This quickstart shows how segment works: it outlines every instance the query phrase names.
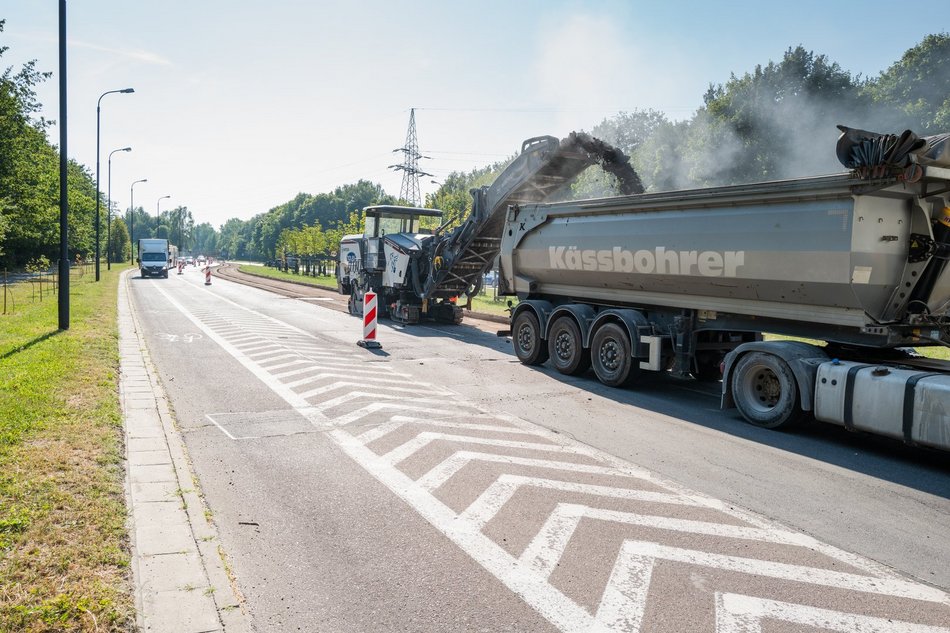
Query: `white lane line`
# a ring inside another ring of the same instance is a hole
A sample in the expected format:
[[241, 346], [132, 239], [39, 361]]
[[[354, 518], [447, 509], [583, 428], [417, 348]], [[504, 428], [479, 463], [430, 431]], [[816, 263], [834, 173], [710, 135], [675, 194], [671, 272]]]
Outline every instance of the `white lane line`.
[[[643, 574], [644, 562], [649, 561], [649, 567], [657, 559], [717, 569], [749, 575], [823, 586], [864, 593], [876, 594], [944, 604], [950, 604], [950, 598], [941, 590], [917, 583], [895, 578], [883, 578], [758, 559], [726, 555], [669, 546], [644, 541], [626, 540], [621, 548], [614, 570], [617, 576], [624, 579], [618, 584], [608, 583], [607, 593], [613, 594], [612, 600], [628, 594], [623, 583], [632, 582], [634, 587], [640, 582], [622, 568], [630, 563], [637, 574]], [[624, 608], [636, 610], [642, 606], [628, 603]]]
[[286, 362], [275, 365], [270, 365], [266, 367], [266, 370], [273, 375], [274, 370], [282, 369], [299, 365], [304, 364], [309, 364], [311, 361], [302, 358], [298, 358], [295, 360]]
[[406, 442], [383, 455], [383, 459], [392, 465], [396, 465], [427, 446], [433, 442], [443, 440], [457, 443], [474, 444], [494, 448], [510, 448], [557, 453], [579, 454], [577, 450], [572, 451], [570, 447], [547, 443], [537, 443], [487, 438], [435, 432], [422, 432]]
[[[361, 399], [379, 400], [379, 394], [365, 391], [354, 391], [336, 398], [322, 402], [316, 405], [320, 410], [324, 411]], [[386, 397], [386, 401], [393, 401], [403, 403], [422, 404], [445, 405], [446, 401], [445, 398], [431, 398], [421, 397], [415, 398], [395, 396]]]
[[329, 424], [327, 418], [317, 409], [304, 399], [299, 397], [293, 390], [286, 387], [279, 381], [273, 378], [270, 373], [245, 355], [189, 311], [169, 294], [165, 289], [155, 286], [159, 293], [163, 295], [170, 304], [177, 309], [211, 339], [274, 392], [313, 424], [319, 427], [325, 427]]
[[[263, 350], [271, 350], [275, 349], [280, 350], [284, 350], [284, 347], [276, 344], [259, 340], [259, 337], [255, 337], [256, 341], [240, 344], [235, 344], [235, 347], [246, 354], [250, 354], [256, 351]], [[231, 341], [233, 345], [235, 343]]]
[[228, 437], [232, 440], [238, 439], [229, 432], [210, 415], [206, 414], [206, 418], [208, 419]]
[[519, 475], [501, 474], [460, 516], [481, 527], [485, 525], [514, 495], [520, 488], [530, 487], [616, 499], [621, 499], [678, 505], [686, 505], [704, 508], [709, 508], [704, 499], [671, 493], [582, 483]]
[[[304, 385], [329, 378], [334, 379], [338, 379], [342, 376], [338, 373], [327, 373], [323, 372], [312, 376], [308, 376], [294, 381], [285, 383], [287, 386], [296, 387]], [[379, 383], [388, 384], [405, 385], [406, 381], [402, 379], [383, 378], [374, 373], [372, 375], [360, 378], [362, 385]], [[308, 371], [318, 371], [322, 368], [312, 365], [305, 370]], [[419, 386], [428, 386], [430, 383], [414, 383]], [[346, 377], [351, 377], [352, 372], [347, 372]], [[302, 370], [295, 373], [304, 373]], [[279, 378], [283, 375], [275, 375]]]
[[[419, 389], [393, 386], [386, 384], [377, 384], [373, 387], [380, 390], [372, 395], [379, 400], [383, 398], [390, 399], [397, 396], [390, 395], [390, 392], [417, 394], [431, 393], [435, 395], [454, 395], [452, 392], [437, 388], [423, 390]], [[365, 388], [371, 386], [365, 381], [360, 382], [338, 381], [333, 383], [305, 391], [300, 393], [301, 397], [307, 398], [307, 399], [326, 394], [332, 391], [348, 387], [355, 388]], [[402, 382], [398, 384], [406, 384]]]
[[345, 426], [351, 424], [368, 416], [373, 415], [381, 411], [390, 410], [402, 413], [407, 413], [414, 412], [420, 414], [424, 413], [436, 416], [442, 416], [455, 414], [458, 412], [447, 409], [440, 409], [429, 407], [421, 407], [401, 405], [385, 402], [376, 402], [360, 408], [347, 414], [333, 418], [333, 422], [335, 426]]
[[[251, 345], [262, 343], [261, 337], [253, 334], [235, 337], [230, 337], [226, 334], [223, 335], [233, 344], [239, 349]], [[234, 331], [243, 331], [238, 328]]]
[[595, 621], [590, 629], [591, 633], [604, 633], [620, 631], [640, 632], [654, 566], [651, 558], [636, 555], [622, 548], [612, 571], [595, 616]]
[[[388, 365], [378, 364], [368, 363], [359, 361], [351, 362], [337, 359], [321, 358], [314, 358], [313, 361], [319, 363], [321, 367], [332, 370], [336, 370], [342, 373], [347, 373], [354, 371], [358, 368], [364, 373], [392, 374], [405, 376], [409, 377], [412, 374], [398, 374], [392, 371]], [[301, 351], [301, 355], [305, 355]]]
[[468, 464], [474, 462], [488, 462], [541, 468], [589, 474], [620, 476], [639, 478], [639, 477], [621, 472], [609, 466], [595, 466], [566, 462], [466, 451], [458, 451], [432, 469], [420, 478], [417, 482], [422, 488], [431, 492], [437, 489]]
[[526, 434], [521, 430], [507, 426], [483, 424], [475, 424], [459, 422], [451, 422], [443, 420], [431, 420], [412, 418], [401, 416], [393, 416], [388, 422], [368, 430], [357, 437], [363, 444], [368, 444], [397, 430], [409, 424], [421, 424], [446, 428], [475, 431], [498, 432], [520, 434]]
[[587, 631], [594, 620], [589, 613], [539, 576], [522, 567], [506, 552], [493, 541], [464, 523], [458, 521], [454, 512], [418, 486], [407, 476], [393, 468], [344, 430], [338, 429], [329, 432], [330, 436], [359, 464], [394, 493], [405, 501], [432, 525], [460, 547], [472, 558], [561, 631]]
[[763, 620], [777, 621], [802, 625], [810, 628], [843, 633], [950, 633], [950, 628], [917, 624], [897, 620], [846, 613], [804, 605], [790, 603], [743, 595], [727, 593], [716, 593], [716, 633], [762, 633]]
[[291, 352], [269, 352], [262, 354], [256, 354], [248, 355], [248, 357], [262, 365], [265, 363], [272, 363], [276, 361], [288, 359], [302, 359], [299, 354]]
[[[301, 368], [278, 373], [272, 373], [273, 377], [281, 380], [287, 378], [307, 373], [313, 371], [318, 371], [318, 368], [313, 366], [312, 362], [307, 362], [308, 366]], [[290, 383], [284, 383], [290, 386], [295, 386]], [[275, 368], [271, 368], [272, 371]]]
[[[537, 572], [547, 577], [554, 571], [562, 557], [573, 534], [580, 522], [584, 518], [666, 530], [802, 547], [811, 547], [815, 540], [806, 535], [783, 530], [770, 530], [702, 521], [679, 519], [634, 513], [600, 509], [578, 504], [559, 503], [536, 536], [522, 554], [520, 560]], [[676, 503], [676, 501], [659, 501], [663, 503]], [[653, 501], [646, 498], [642, 500]]]

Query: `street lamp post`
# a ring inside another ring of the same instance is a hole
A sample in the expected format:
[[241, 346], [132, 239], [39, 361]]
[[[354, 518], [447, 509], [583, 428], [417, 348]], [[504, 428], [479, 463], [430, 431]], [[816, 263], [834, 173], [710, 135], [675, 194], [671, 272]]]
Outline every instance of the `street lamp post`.
[[143, 179], [132, 182], [130, 189], [130, 264], [135, 262], [134, 252], [135, 250], [134, 231], [134, 185], [140, 183], [147, 182], [147, 179]]
[[103, 97], [109, 94], [118, 93], [134, 93], [134, 88], [128, 88], [124, 89], [108, 91], [99, 96], [97, 103], [96, 151], [96, 205], [95, 228], [95, 279], [98, 283], [100, 279], [100, 178], [99, 174], [100, 170], [100, 134], [101, 102]]
[[158, 223], [160, 215], [159, 208], [160, 201], [163, 199], [167, 199], [171, 197], [170, 195], [164, 195], [166, 196], [159, 197], [156, 202], [156, 220]]
[[117, 152], [129, 152], [133, 149], [130, 147], [124, 147], [126, 148], [116, 149], [109, 153], [107, 162], [108, 166], [107, 205], [107, 269], [111, 270], [111, 212], [111, 159], [113, 154]]

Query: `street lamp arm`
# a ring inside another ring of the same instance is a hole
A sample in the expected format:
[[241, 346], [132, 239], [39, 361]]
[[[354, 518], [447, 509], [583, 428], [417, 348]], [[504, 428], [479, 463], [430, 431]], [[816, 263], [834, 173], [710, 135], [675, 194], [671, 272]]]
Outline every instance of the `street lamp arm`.
[[124, 89], [112, 90], [104, 92], [99, 98], [97, 102], [97, 109], [101, 105], [101, 101], [103, 97], [109, 94], [120, 93], [134, 93], [134, 88], [126, 88]]

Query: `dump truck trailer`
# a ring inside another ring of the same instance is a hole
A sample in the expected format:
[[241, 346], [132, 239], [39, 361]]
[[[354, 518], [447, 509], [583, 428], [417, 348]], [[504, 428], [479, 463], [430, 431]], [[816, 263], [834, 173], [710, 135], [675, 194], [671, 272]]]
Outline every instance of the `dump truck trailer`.
[[[926, 145], [902, 135], [905, 153], [886, 155], [886, 139], [858, 130], [842, 134], [849, 173], [821, 177], [570, 202], [509, 204], [501, 227], [499, 293], [520, 298], [511, 315], [511, 334], [517, 357], [530, 366], [548, 361], [562, 374], [579, 374], [591, 367], [600, 381], [611, 386], [631, 385], [642, 371], [668, 371], [679, 377], [722, 380], [723, 407], [736, 406], [748, 422], [770, 428], [788, 427], [811, 415], [823, 421], [900, 438], [906, 442], [950, 450], [950, 363], [920, 358], [910, 348], [950, 344], [950, 163], [947, 159], [946, 135]], [[762, 332], [820, 341], [762, 340]]]

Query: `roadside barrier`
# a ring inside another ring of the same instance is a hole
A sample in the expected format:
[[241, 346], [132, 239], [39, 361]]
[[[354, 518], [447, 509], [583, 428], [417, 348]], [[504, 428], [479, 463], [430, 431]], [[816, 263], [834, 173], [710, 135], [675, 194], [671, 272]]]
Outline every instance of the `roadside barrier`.
[[184, 263], [180, 259], [177, 266], [178, 270], [178, 275], [182, 275], [183, 273]]
[[376, 340], [377, 326], [377, 295], [371, 289], [364, 294], [363, 301], [363, 339], [356, 343], [360, 346], [369, 349], [377, 349], [382, 347], [380, 343]]
[[212, 276], [211, 267], [209, 266], [205, 268], [205, 280], [204, 285], [208, 285], [208, 286], [212, 284], [211, 279]]

